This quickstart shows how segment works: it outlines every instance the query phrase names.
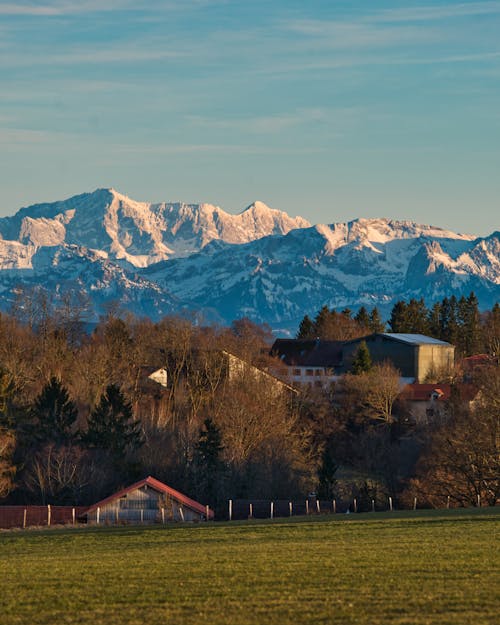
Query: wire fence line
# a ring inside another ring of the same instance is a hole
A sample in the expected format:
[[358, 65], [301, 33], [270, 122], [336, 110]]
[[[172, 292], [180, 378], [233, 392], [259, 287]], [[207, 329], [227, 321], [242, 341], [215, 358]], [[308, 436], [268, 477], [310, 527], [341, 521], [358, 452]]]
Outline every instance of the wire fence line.
[[[410, 506], [399, 505], [389, 496], [386, 502], [354, 498], [350, 501], [340, 499], [322, 500], [312, 497], [299, 500], [278, 499], [274, 500], [242, 499], [228, 499], [226, 510], [219, 513], [215, 519], [217, 521], [230, 521], [254, 519], [267, 519], [324, 514], [354, 514], [362, 512], [384, 512], [398, 510], [418, 510], [418, 501], [416, 496]], [[89, 506], [67, 506], [5, 505], [0, 507], [0, 529], [39, 527], [58, 525], [74, 525], [88, 522], [84, 515]], [[126, 519], [113, 513], [109, 518], [104, 515], [96, 523], [113, 524], [127, 523], [133, 524], [170, 522], [161, 508], [151, 512], [137, 509], [135, 517], [128, 515]], [[481, 507], [483, 503], [477, 494], [476, 506]], [[449, 496], [444, 508], [452, 507]]]
[[[268, 500], [240, 499], [228, 500], [227, 510], [223, 516], [225, 520], [266, 519], [300, 516], [312, 514], [347, 514], [365, 512], [382, 512], [398, 510], [419, 510], [418, 500], [415, 496], [410, 504], [402, 505], [389, 496], [387, 501], [359, 499], [355, 498], [349, 501], [340, 499], [325, 500], [309, 497], [307, 499], [297, 500]], [[453, 507], [449, 496], [443, 508]], [[477, 495], [476, 507], [481, 507], [482, 503], [480, 495]], [[424, 509], [423, 505], [420, 509]]]

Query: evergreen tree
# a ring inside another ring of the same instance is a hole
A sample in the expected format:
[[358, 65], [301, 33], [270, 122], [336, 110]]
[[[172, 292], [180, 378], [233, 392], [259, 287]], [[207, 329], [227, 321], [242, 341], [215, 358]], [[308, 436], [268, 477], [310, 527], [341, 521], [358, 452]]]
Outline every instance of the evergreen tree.
[[132, 406], [125, 398], [118, 386], [111, 384], [106, 389], [99, 402], [89, 416], [87, 432], [82, 437], [83, 442], [90, 447], [110, 451], [115, 458], [122, 458], [128, 451], [132, 451], [140, 447], [143, 443], [139, 422], [132, 420]]
[[492, 356], [500, 365], [500, 305], [497, 301], [490, 312], [486, 313], [483, 330], [484, 334], [485, 346], [490, 356]]
[[52, 441], [58, 444], [65, 444], [70, 442], [74, 436], [74, 427], [78, 414], [76, 404], [70, 400], [69, 395], [67, 390], [57, 378], [52, 377], [35, 400], [31, 409], [31, 414], [36, 429], [35, 433], [35, 437], [43, 441]]
[[441, 339], [455, 345], [457, 344], [459, 330], [458, 317], [458, 303], [454, 294], [449, 298], [443, 298], [441, 305]]
[[306, 314], [302, 320], [300, 324], [298, 332], [296, 336], [297, 339], [315, 339], [315, 327], [313, 322], [307, 314]]
[[404, 333], [408, 332], [408, 315], [407, 306], [404, 301], [398, 301], [393, 307], [391, 313], [389, 324], [392, 333]]
[[338, 466], [335, 462], [330, 445], [326, 445], [323, 451], [320, 465], [318, 469], [318, 484], [317, 495], [320, 500], [330, 500], [334, 499], [336, 495], [337, 483], [335, 476]]
[[458, 346], [460, 351], [464, 356], [468, 356], [482, 352], [482, 340], [479, 307], [477, 298], [472, 291], [466, 299], [463, 295], [459, 300], [458, 304], [459, 324], [460, 328], [459, 337], [459, 342]]
[[428, 323], [429, 335], [435, 338], [440, 339], [442, 338], [442, 306], [441, 302], [436, 302], [431, 309], [428, 314]]
[[370, 316], [367, 310], [364, 306], [361, 306], [358, 311], [354, 318], [355, 320], [363, 330], [370, 330]]
[[429, 331], [428, 318], [429, 313], [426, 307], [423, 299], [418, 300], [411, 298], [407, 306], [407, 323], [405, 332], [419, 334], [427, 335]]
[[318, 312], [314, 320], [314, 326], [315, 336], [321, 339], [328, 339], [330, 336], [332, 331], [332, 327], [334, 324], [333, 313], [325, 304]]
[[351, 371], [354, 375], [358, 375], [362, 373], [366, 372], [370, 370], [372, 366], [372, 361], [371, 356], [369, 350], [365, 341], [361, 341], [360, 345], [352, 362]]
[[197, 485], [198, 496], [202, 498], [212, 506], [215, 507], [218, 503], [218, 496], [221, 490], [220, 483], [224, 469], [224, 464], [222, 460], [222, 455], [223, 449], [221, 432], [211, 418], [207, 418], [204, 422], [204, 426], [200, 431], [198, 441], [195, 448], [194, 458], [195, 478]]
[[369, 318], [369, 329], [374, 333], [381, 333], [386, 331], [386, 325], [382, 320], [379, 312], [377, 307], [373, 307], [370, 313]]

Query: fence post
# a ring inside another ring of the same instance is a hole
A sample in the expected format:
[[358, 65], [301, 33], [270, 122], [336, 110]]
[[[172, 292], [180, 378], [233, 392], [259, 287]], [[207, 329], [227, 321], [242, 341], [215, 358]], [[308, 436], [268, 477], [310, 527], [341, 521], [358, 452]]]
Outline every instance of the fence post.
[[179, 513], [182, 521], [183, 523], [185, 519], [184, 516], [183, 508], [181, 507], [179, 507]]
[[162, 524], [165, 524], [165, 510], [163, 506], [161, 509], [161, 512]]
[[72, 511], [72, 523], [74, 526], [76, 522], [76, 518], [75, 509], [73, 506]]
[[306, 515], [310, 514], [309, 513], [309, 502], [307, 498], [306, 500]]
[[372, 508], [372, 512], [375, 512], [375, 500], [373, 499], [371, 500]]
[[253, 505], [251, 502], [249, 505], [249, 518], [252, 519], [253, 517]]
[[477, 494], [477, 506], [480, 507], [481, 507], [481, 495], [479, 494]]
[[414, 497], [413, 508], [413, 510], [416, 510], [417, 508], [417, 497]]
[[334, 499], [333, 502], [333, 514], [336, 514], [336, 499]]
[[229, 521], [233, 520], [232, 519], [232, 510], [233, 502], [231, 498], [229, 501]]
[[447, 499], [447, 503], [446, 508], [449, 509], [450, 507], [450, 497], [448, 494]]
[[209, 513], [210, 513], [209, 505], [207, 503], [206, 508], [206, 521], [208, 522], [210, 517]]
[[322, 513], [321, 512], [320, 507], [320, 502], [318, 498], [316, 501], [316, 506], [318, 514]]
[[47, 507], [47, 525], [50, 526], [51, 524], [51, 508], [50, 503]]
[[28, 509], [24, 508], [23, 517], [23, 529], [26, 528], [27, 520], [27, 510]]
[[100, 507], [98, 507], [96, 513], [96, 524], [98, 525], [100, 521]]
[[141, 507], [140, 512], [140, 520], [142, 524], [144, 521], [144, 511]]
[[293, 505], [292, 501], [289, 501], [289, 516], [291, 517], [293, 514]]
[[389, 497], [389, 508], [392, 513], [393, 510], [393, 504], [392, 497]]
[[354, 513], [357, 513], [357, 500], [355, 497], [353, 503]]
[[270, 518], [273, 519], [274, 515], [274, 503], [272, 500], [270, 503]]

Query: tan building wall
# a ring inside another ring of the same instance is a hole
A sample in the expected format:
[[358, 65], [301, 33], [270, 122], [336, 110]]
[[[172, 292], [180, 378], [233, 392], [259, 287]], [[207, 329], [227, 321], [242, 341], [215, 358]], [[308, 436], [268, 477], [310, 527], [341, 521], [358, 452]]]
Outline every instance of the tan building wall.
[[454, 365], [454, 346], [440, 345], [430, 345], [419, 345], [417, 355], [417, 365], [416, 372], [417, 382], [422, 383], [425, 381], [427, 375], [432, 372], [451, 371]]
[[403, 378], [411, 378], [420, 383], [424, 382], [428, 373], [433, 370], [452, 369], [454, 362], [454, 346], [445, 344], [408, 343], [382, 335], [372, 335], [346, 344], [343, 349], [342, 373], [349, 372], [361, 342], [365, 341], [370, 352], [373, 364], [380, 364], [385, 361], [392, 363], [394, 367], [400, 371]]

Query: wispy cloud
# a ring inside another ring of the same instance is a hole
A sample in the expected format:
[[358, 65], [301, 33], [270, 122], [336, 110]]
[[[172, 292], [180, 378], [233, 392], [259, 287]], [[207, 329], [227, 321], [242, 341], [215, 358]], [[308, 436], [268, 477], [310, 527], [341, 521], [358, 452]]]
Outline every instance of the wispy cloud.
[[277, 133], [301, 125], [313, 123], [326, 123], [332, 118], [332, 112], [325, 109], [317, 108], [308, 108], [290, 112], [272, 115], [245, 117], [237, 117], [213, 118], [201, 116], [187, 116], [186, 121], [192, 125], [212, 129], [222, 129], [237, 130], [244, 133], [258, 133], [264, 134]]
[[203, 6], [209, 4], [220, 4], [224, 0], [184, 0], [180, 2], [173, 0], [151, 0], [144, 6], [133, 0], [54, 0], [43, 3], [20, 1], [16, 3], [8, 2], [0, 2], [0, 15], [21, 16], [59, 16], [118, 11], [138, 11], [148, 13], [152, 11], [180, 11]]
[[0, 64], [7, 67], [38, 66], [68, 66], [80, 64], [123, 63], [161, 61], [160, 60], [185, 58], [191, 56], [189, 50], [169, 49], [162, 46], [155, 47], [149, 42], [147, 47], [142, 43], [130, 43], [110, 44], [105, 47], [92, 47], [67, 49], [58, 53], [45, 53], [34, 54], [28, 51], [22, 51], [18, 53], [3, 54], [0, 60]]
[[22, 144], [23, 145], [30, 145], [43, 143], [50, 139], [51, 134], [45, 131], [19, 128], [0, 128], [0, 143], [4, 146], [9, 146]]
[[184, 155], [207, 154], [218, 154], [231, 155], [235, 154], [244, 155], [288, 155], [315, 154], [325, 152], [325, 148], [317, 146], [311, 147], [298, 147], [258, 145], [217, 143], [179, 144], [148, 145], [130, 144], [116, 144], [108, 145], [108, 148], [116, 151], [120, 154], [124, 154], [143, 155], [147, 154], [154, 155]]
[[455, 3], [444, 5], [432, 5], [421, 7], [407, 7], [382, 10], [372, 14], [365, 19], [374, 21], [393, 22], [410, 22], [431, 21], [452, 18], [467, 17], [496, 14], [500, 14], [500, 2], [496, 1], [482, 2]]
[[439, 40], [441, 34], [437, 30], [420, 28], [416, 26], [387, 26], [359, 21], [322, 20], [316, 19], [303, 19], [284, 22], [282, 26], [288, 32], [314, 39], [314, 44], [333, 49], [365, 49], [387, 47], [403, 44], [428, 42]]

